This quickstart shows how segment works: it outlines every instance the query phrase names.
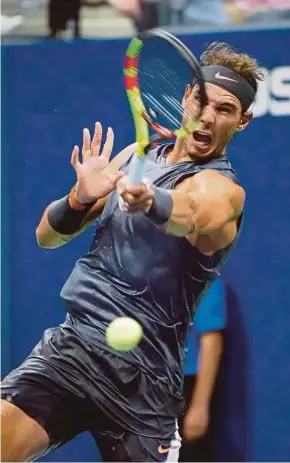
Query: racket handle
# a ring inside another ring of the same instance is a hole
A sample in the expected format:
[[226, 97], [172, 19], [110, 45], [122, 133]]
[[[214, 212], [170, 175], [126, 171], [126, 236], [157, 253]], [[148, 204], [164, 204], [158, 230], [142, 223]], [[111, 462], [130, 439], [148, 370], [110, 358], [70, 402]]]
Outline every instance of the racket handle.
[[145, 166], [145, 158], [143, 155], [142, 157], [135, 154], [132, 160], [132, 162], [129, 173], [129, 185], [138, 185], [142, 183], [142, 180], [144, 176]]

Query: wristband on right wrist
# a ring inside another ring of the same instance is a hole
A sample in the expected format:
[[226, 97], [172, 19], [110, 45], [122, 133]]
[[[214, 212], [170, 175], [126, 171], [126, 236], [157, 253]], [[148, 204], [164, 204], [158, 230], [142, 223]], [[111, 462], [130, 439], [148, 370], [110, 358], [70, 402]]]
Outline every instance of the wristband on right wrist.
[[157, 226], [161, 226], [166, 224], [170, 219], [172, 213], [173, 207], [173, 199], [170, 193], [166, 189], [153, 186], [154, 194], [154, 199], [151, 207], [149, 211], [145, 214], [148, 219]]

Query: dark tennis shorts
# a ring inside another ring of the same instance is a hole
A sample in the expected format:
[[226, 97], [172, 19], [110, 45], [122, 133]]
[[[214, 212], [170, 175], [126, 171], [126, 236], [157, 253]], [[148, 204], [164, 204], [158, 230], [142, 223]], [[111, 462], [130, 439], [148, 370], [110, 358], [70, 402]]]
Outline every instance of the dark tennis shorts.
[[1, 397], [17, 406], [44, 428], [50, 439], [50, 450], [60, 446], [81, 432], [88, 431], [93, 435], [101, 453], [103, 461], [178, 461], [180, 442], [175, 420], [170, 412], [171, 400], [162, 383], [112, 353], [87, 343], [73, 329], [60, 326], [45, 331], [42, 339], [23, 363], [4, 379], [1, 389]]

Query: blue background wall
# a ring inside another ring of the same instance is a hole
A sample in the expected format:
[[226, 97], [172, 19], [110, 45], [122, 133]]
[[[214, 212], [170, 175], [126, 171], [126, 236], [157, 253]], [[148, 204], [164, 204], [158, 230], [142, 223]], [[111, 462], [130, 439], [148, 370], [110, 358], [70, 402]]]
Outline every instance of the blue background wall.
[[[229, 155], [247, 191], [246, 221], [242, 238], [224, 274], [229, 316], [229, 326], [226, 333], [226, 352], [223, 364], [215, 415], [219, 461], [290, 461], [290, 338], [289, 334], [290, 320], [289, 273], [290, 253], [289, 227], [290, 165], [289, 131], [290, 127], [290, 63], [286, 43], [290, 43], [290, 30], [223, 33], [208, 35], [183, 36], [184, 41], [198, 55], [212, 40], [225, 40], [255, 56], [269, 72], [269, 78], [261, 89], [257, 104], [257, 117], [247, 131], [237, 137], [231, 145]], [[133, 125], [122, 84], [122, 60], [127, 41], [82, 41], [74, 43], [41, 43], [31, 46], [7, 46], [2, 48], [3, 102], [2, 158], [4, 253], [3, 269], [4, 307], [2, 313], [5, 329], [3, 340], [3, 373], [19, 364], [29, 352], [46, 327], [55, 325], [63, 320], [64, 312], [59, 297], [59, 292], [77, 257], [89, 247], [93, 228], [67, 246], [54, 251], [39, 249], [35, 241], [35, 229], [44, 208], [51, 201], [65, 194], [74, 182], [74, 173], [70, 165], [70, 156], [73, 145], [81, 143], [82, 127], [93, 127], [96, 120], [115, 128], [116, 138], [115, 153], [134, 139]], [[85, 435], [44, 458], [51, 461], [95, 461], [97, 456], [92, 440]]]

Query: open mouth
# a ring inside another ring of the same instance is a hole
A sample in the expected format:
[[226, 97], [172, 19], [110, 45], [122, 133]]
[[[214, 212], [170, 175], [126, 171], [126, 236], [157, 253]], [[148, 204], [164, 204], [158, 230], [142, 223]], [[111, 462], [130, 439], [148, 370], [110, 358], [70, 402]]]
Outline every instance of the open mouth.
[[209, 134], [208, 133], [196, 130], [196, 131], [193, 132], [193, 137], [195, 141], [204, 146], [206, 146], [210, 144], [212, 140], [212, 136]]

